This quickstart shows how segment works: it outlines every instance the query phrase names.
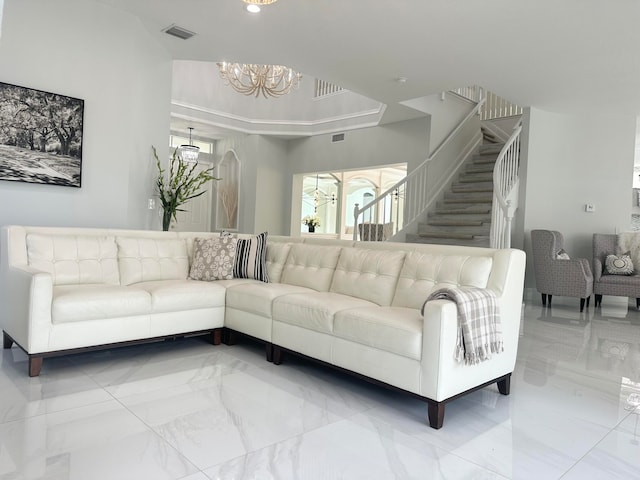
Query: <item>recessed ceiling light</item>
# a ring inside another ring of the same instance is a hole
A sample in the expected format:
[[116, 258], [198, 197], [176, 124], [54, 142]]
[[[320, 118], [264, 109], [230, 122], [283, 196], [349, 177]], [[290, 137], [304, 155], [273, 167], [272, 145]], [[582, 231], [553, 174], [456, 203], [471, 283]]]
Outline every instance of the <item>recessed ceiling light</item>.
[[259, 13], [261, 10], [259, 5], [253, 4], [249, 4], [246, 6], [246, 10], [251, 13]]

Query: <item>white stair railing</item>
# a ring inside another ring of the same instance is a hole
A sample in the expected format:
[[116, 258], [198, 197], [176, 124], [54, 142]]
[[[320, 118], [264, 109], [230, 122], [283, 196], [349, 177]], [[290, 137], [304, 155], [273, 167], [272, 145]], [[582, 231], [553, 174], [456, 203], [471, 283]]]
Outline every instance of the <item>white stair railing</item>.
[[490, 239], [490, 247], [495, 248], [511, 248], [511, 226], [512, 220], [518, 207], [519, 168], [520, 150], [520, 137], [522, 129], [522, 122], [518, 121], [511, 136], [501, 151], [496, 161], [493, 174], [494, 187]]
[[427, 188], [430, 180], [429, 170], [447, 146], [462, 132], [464, 128], [478, 113], [484, 104], [482, 99], [447, 136], [425, 161], [401, 180], [361, 208], [357, 202], [354, 208], [354, 223], [353, 240], [374, 241], [388, 240], [405, 227], [418, 220], [436, 199], [440, 190], [433, 188]]
[[522, 115], [524, 109], [514, 103], [490, 91], [488, 91], [479, 86], [462, 87], [451, 91], [474, 102], [478, 102], [483, 99], [487, 100], [480, 114], [482, 121], [513, 116]]

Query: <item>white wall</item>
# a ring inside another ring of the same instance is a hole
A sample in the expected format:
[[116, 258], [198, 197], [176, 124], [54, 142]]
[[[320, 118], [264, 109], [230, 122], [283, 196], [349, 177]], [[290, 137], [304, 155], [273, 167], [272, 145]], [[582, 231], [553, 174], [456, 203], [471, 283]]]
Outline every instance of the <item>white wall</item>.
[[288, 142], [280, 139], [258, 135], [237, 134], [221, 140], [216, 143], [216, 162], [220, 162], [227, 151], [234, 150], [240, 163], [240, 180], [238, 218], [239, 222], [238, 230], [242, 233], [257, 233], [266, 231], [274, 235], [283, 235], [289, 233], [290, 199], [291, 182], [288, 176], [287, 146]]
[[[530, 254], [530, 230], [541, 228], [561, 231], [565, 239], [565, 248], [571, 256], [592, 259], [592, 233], [611, 233], [630, 229], [631, 206], [629, 200], [633, 177], [636, 118], [632, 116], [601, 115], [597, 113], [575, 115], [552, 113], [531, 107], [525, 113], [523, 125], [525, 132], [522, 155], [524, 174], [522, 196], [520, 203], [525, 202], [518, 221], [525, 236], [517, 240], [515, 246], [523, 246]], [[532, 263], [529, 257], [527, 273], [528, 283], [532, 282], [533, 274]], [[587, 203], [593, 203], [596, 209], [594, 213], [586, 213], [583, 206]]]
[[84, 0], [6, 0], [4, 6], [2, 37], [0, 41], [0, 79], [5, 82], [79, 98], [85, 100], [82, 172], [82, 188], [75, 188], [2, 181], [0, 185], [0, 224], [18, 223], [22, 224], [140, 228], [161, 228], [157, 212], [146, 210], [147, 198], [152, 197], [155, 168], [150, 145], [155, 145], [162, 159], [168, 157], [168, 146], [171, 84], [171, 58], [165, 50], [153, 41], [136, 19], [104, 5]]
[[346, 132], [344, 141], [332, 143], [331, 134], [314, 136], [290, 141], [288, 155], [290, 163], [291, 173], [300, 173], [338, 170], [357, 169], [401, 163], [407, 163], [409, 172], [426, 159], [429, 145], [430, 118], [424, 117], [415, 120], [411, 120]]
[[432, 95], [402, 102], [403, 105], [409, 106], [419, 111], [427, 113], [431, 116], [430, 133], [430, 155], [444, 141], [447, 136], [467, 115], [474, 108], [475, 104], [449, 92], [445, 92], [443, 100], [442, 94]]

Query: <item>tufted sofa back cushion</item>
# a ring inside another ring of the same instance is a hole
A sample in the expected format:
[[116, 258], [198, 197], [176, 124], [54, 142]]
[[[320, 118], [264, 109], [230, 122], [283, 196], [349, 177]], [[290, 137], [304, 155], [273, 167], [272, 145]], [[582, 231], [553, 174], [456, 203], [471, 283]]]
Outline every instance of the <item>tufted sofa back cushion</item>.
[[281, 283], [311, 288], [317, 291], [325, 292], [329, 290], [334, 272], [336, 266], [340, 255], [341, 247], [322, 246], [318, 245], [294, 244], [291, 247], [282, 275]]
[[266, 264], [269, 281], [273, 283], [280, 283], [285, 263], [291, 247], [291, 243], [275, 242], [270, 241], [267, 243], [266, 256]]
[[161, 239], [151, 238], [117, 237], [118, 255], [118, 262], [120, 270], [120, 284], [125, 285], [149, 281], [186, 279], [189, 271], [189, 264], [185, 239]]
[[84, 284], [119, 284], [119, 278], [117, 255], [117, 248], [114, 236], [51, 235], [29, 233], [26, 238], [27, 246], [28, 264], [34, 268], [52, 274], [53, 285]]
[[405, 255], [404, 251], [390, 251], [353, 248], [344, 248], [341, 253], [332, 282], [331, 291], [370, 301], [382, 306], [389, 306], [392, 300], [400, 272], [402, 268]]
[[392, 304], [394, 306], [420, 309], [431, 292], [439, 288], [457, 286], [470, 286], [483, 288], [487, 287], [493, 261], [491, 257], [478, 257], [462, 255], [445, 255], [416, 252], [409, 252], [406, 257], [395, 292]]

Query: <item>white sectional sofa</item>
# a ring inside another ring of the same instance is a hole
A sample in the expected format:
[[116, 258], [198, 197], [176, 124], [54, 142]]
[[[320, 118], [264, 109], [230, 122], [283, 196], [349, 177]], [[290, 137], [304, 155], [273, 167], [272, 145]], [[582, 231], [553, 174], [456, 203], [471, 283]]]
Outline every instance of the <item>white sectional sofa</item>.
[[[198, 281], [188, 279], [194, 237], [210, 237], [218, 234], [97, 229], [4, 226], [0, 243], [1, 324], [4, 332], [4, 348], [10, 348], [14, 342], [29, 354], [29, 375], [38, 375], [44, 358], [92, 348], [108, 348], [117, 345], [184, 335], [209, 334], [214, 344], [220, 343], [223, 327], [228, 344], [237, 332], [265, 341], [268, 359], [280, 364], [284, 351], [301, 354], [419, 396], [428, 402], [429, 422], [434, 429], [442, 426], [445, 403], [462, 394], [495, 383], [502, 394], [508, 394], [517, 351], [522, 300], [525, 258], [522, 251], [511, 249], [500, 250], [452, 246], [327, 240], [311, 237], [268, 237], [265, 262], [270, 283], [249, 279]], [[472, 366], [454, 360], [457, 329], [457, 309], [453, 302], [442, 300], [429, 301], [422, 316], [419, 312], [431, 290], [446, 286], [469, 286], [485, 288], [495, 293], [500, 309], [505, 351]]]

